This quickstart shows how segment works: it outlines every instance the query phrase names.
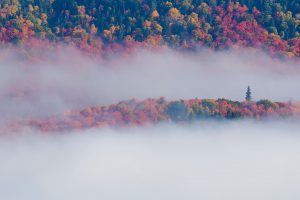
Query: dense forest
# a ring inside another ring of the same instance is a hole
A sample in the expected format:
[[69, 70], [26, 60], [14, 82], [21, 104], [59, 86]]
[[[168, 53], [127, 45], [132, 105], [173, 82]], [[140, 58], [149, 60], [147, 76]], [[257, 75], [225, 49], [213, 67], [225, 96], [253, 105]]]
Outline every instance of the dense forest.
[[163, 97], [158, 99], [147, 99], [142, 101], [135, 99], [121, 102], [107, 106], [97, 106], [87, 107], [83, 109], [70, 110], [58, 115], [46, 118], [38, 118], [25, 121], [12, 125], [9, 129], [17, 129], [26, 126], [37, 129], [44, 132], [56, 132], [85, 129], [88, 128], [107, 128], [120, 127], [149, 126], [164, 122], [187, 123], [200, 120], [214, 120], [251, 119], [261, 120], [267, 118], [282, 118], [295, 116], [300, 113], [297, 106], [286, 103], [276, 102], [272, 102], [268, 100], [238, 102], [225, 99], [196, 99], [173, 101], [168, 101]]
[[261, 48], [272, 54], [287, 57], [300, 57], [300, 2], [296, 0], [176, 0], [165, 1], [161, 0], [43, 0], [1, 0], [0, 5], [0, 43], [5, 44], [28, 45], [34, 46], [40, 42], [61, 42], [73, 45], [85, 50], [101, 53], [109, 48], [114, 49], [139, 45], [153, 47], [164, 45], [177, 49], [186, 49], [193, 50], [203, 46], [214, 49], [226, 49], [237, 46]]

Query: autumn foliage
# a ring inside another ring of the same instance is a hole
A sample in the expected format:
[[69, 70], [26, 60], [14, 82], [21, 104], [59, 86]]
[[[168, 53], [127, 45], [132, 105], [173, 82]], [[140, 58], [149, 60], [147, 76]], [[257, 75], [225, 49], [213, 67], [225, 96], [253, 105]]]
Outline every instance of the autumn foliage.
[[66, 131], [79, 129], [94, 128], [132, 127], [133, 126], [147, 126], [165, 122], [186, 123], [195, 121], [212, 119], [219, 120], [226, 120], [248, 118], [256, 119], [258, 120], [266, 118], [290, 117], [297, 114], [292, 106], [286, 103], [272, 102], [268, 100], [261, 100], [257, 102], [246, 101], [242, 102], [233, 101], [225, 99], [220, 99], [216, 100], [210, 99], [197, 99], [174, 101], [167, 101], [163, 98], [157, 99], [149, 99], [142, 101], [134, 99], [128, 101], [124, 101], [108, 106], [100, 106], [90, 107], [80, 110], [70, 110], [60, 115], [51, 117], [44, 119], [33, 119], [26, 122], [22, 122], [22, 125], [32, 127], [45, 132]]
[[272, 0], [265, 1], [215, 0], [186, 0], [182, 1], [172, 0], [167, 1], [159, 0], [126, 1], [122, 0], [111, 1], [89, 0], [32, 0], [28, 1], [14, 0], [2, 0], [0, 4], [0, 43], [4, 44], [27, 45], [34, 45], [39, 41], [51, 41], [51, 43], [61, 42], [76, 46], [81, 49], [98, 54], [105, 52], [116, 51], [129, 46], [146, 46], [157, 47], [165, 45], [178, 49], [186, 49], [193, 50], [203, 46], [214, 49], [225, 49], [237, 46], [261, 48], [276, 56], [291, 57], [300, 57], [300, 3], [295, 0], [290, 1]]

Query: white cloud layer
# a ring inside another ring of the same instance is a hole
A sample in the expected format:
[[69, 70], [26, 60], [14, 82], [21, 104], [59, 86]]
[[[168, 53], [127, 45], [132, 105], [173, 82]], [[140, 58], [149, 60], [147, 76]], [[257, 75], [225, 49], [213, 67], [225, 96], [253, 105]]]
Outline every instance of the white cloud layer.
[[229, 200], [276, 200], [299, 199], [300, 171], [300, 149], [299, 122], [270, 122], [258, 123], [243, 121], [228, 123], [205, 123], [187, 127], [171, 125], [164, 125], [147, 129], [105, 130], [91, 130], [61, 135], [43, 135], [24, 131], [24, 135], [6, 136], [0, 136], [0, 199], [11, 200], [64, 200], [68, 199], [77, 200], [87, 199], [92, 200], [104, 199], [109, 200], [154, 200], [167, 199], [180, 200], [184, 199]]
[[97, 61], [82, 55], [77, 51], [68, 47], [64, 47], [53, 51], [36, 53], [41, 60], [39, 61], [25, 62], [18, 57], [16, 51], [4, 49], [0, 50], [0, 97], [1, 101], [0, 108], [2, 119], [15, 117], [30, 116], [34, 114], [43, 115], [57, 113], [69, 108], [76, 108], [90, 105], [109, 104], [133, 98], [164, 97], [168, 99], [209, 98], [227, 98], [237, 100], [243, 100], [247, 85], [252, 86], [253, 98], [257, 100], [264, 98], [281, 101], [294, 100], [300, 100], [300, 81], [299, 64], [291, 61], [281, 61], [272, 59], [260, 51], [255, 51], [248, 49], [227, 51], [218, 53], [206, 50], [190, 54], [177, 53], [170, 50], [162, 50], [158, 52], [150, 52], [142, 49], [135, 54], [125, 58], [117, 56], [105, 61]]

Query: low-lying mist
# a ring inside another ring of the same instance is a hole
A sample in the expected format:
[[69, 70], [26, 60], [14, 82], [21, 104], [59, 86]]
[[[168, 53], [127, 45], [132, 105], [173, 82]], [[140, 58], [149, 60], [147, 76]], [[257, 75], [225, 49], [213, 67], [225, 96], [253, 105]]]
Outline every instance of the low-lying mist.
[[207, 50], [203, 50], [195, 53], [181, 53], [166, 49], [162, 49], [157, 52], [149, 51], [141, 49], [130, 55], [125, 56], [121, 54], [105, 60], [101, 59], [92, 59], [69, 47], [61, 47], [54, 50], [43, 50], [33, 54], [29, 62], [19, 55], [17, 50], [0, 49], [0, 67], [1, 71], [0, 82], [0, 104], [1, 120], [26, 116], [55, 114], [71, 108], [81, 108], [86, 106], [116, 103], [116, 102], [133, 98], [143, 99], [148, 98], [155, 98], [163, 96], [170, 100], [174, 99], [205, 98], [226, 98], [243, 101], [247, 85], [251, 86], [254, 100], [267, 99], [279, 101], [300, 100], [300, 82], [299, 63], [274, 59], [260, 51], [248, 49], [240, 49], [228, 51], [215, 52]]
[[247, 121], [236, 121], [224, 123], [207, 122], [192, 126], [166, 125], [157, 126], [150, 128], [144, 128], [113, 130], [89, 130], [64, 134], [45, 135], [27, 130], [14, 136], [0, 136], [0, 199], [11, 200], [35, 200], [95, 199], [117, 200], [122, 199], [135, 200], [172, 199], [241, 200], [277, 200], [296, 199], [300, 198], [299, 186], [300, 182], [300, 148], [299, 123], [286, 121], [271, 121], [262, 123]]

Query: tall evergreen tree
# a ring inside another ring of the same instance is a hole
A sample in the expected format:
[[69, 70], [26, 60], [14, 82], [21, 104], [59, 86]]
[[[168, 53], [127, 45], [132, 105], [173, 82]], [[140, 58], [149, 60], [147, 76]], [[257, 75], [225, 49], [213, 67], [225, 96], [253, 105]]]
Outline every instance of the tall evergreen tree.
[[246, 94], [246, 98], [245, 96], [246, 101], [251, 101], [252, 99], [252, 95], [250, 86], [248, 86], [247, 89]]

